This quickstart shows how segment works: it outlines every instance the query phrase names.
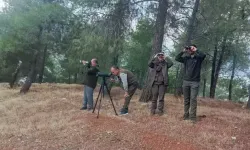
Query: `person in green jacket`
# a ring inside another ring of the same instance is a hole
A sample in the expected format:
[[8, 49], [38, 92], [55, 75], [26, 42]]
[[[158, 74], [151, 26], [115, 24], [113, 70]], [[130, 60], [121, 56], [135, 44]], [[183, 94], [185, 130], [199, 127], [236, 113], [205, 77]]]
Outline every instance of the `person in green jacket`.
[[117, 66], [112, 66], [110, 69], [112, 75], [117, 77], [117, 80], [111, 78], [111, 82], [113, 82], [122, 83], [124, 91], [125, 91], [124, 98], [124, 104], [121, 110], [120, 109], [120, 114], [123, 115], [124, 115], [128, 114], [128, 109], [130, 101], [132, 97], [136, 91], [139, 85], [136, 77], [131, 71], [124, 69], [120, 68]]
[[151, 115], [153, 115], [156, 113], [157, 103], [158, 98], [159, 100], [158, 109], [158, 113], [159, 115], [163, 115], [164, 111], [164, 97], [167, 89], [168, 83], [168, 70], [173, 64], [173, 63], [170, 58], [166, 57], [164, 53], [162, 52], [156, 54], [149, 63], [148, 66], [151, 68], [149, 74], [148, 78], [148, 82], [151, 88], [152, 94], [152, 100], [151, 111]]

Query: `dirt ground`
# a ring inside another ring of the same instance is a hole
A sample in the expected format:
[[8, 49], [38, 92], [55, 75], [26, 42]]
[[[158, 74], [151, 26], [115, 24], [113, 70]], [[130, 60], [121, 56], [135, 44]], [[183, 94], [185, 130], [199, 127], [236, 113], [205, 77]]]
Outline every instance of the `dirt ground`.
[[[42, 149], [93, 150], [195, 150], [250, 150], [250, 112], [242, 108], [242, 105], [229, 102], [221, 102], [213, 100], [203, 99], [199, 99], [198, 106], [198, 111], [199, 121], [194, 125], [187, 121], [183, 121], [181, 118], [183, 114], [183, 102], [170, 95], [166, 95], [166, 100], [165, 105], [166, 111], [163, 116], [150, 116], [149, 111], [149, 103], [142, 103], [138, 102], [140, 91], [138, 91], [131, 101], [128, 115], [120, 116], [115, 116], [112, 106], [107, 96], [103, 99], [99, 119], [96, 118], [96, 113], [80, 110], [82, 102], [82, 86], [78, 85], [48, 84], [34, 84], [28, 94], [22, 95], [18, 94], [19, 89], [10, 89], [6, 86], [0, 86], [0, 149], [4, 150], [21, 149], [19, 150]], [[123, 103], [123, 91], [119, 88], [112, 89], [112, 96], [118, 113]]]

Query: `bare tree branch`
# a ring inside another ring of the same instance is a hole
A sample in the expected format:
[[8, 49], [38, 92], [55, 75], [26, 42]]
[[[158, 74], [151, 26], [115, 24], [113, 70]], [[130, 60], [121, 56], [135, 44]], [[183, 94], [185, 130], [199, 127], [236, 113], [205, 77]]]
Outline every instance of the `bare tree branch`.
[[133, 3], [130, 3], [133, 5], [145, 2], [157, 2], [158, 3], [160, 1], [156, 0], [142, 0], [138, 1], [134, 1]]

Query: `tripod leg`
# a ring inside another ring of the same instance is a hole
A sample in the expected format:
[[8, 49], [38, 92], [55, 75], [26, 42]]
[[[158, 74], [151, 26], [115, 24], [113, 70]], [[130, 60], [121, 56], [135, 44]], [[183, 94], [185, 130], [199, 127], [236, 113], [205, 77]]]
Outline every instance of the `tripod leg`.
[[96, 100], [95, 105], [92, 112], [93, 114], [97, 105], [98, 101], [101, 91], [103, 85], [100, 86], [102, 87], [100, 87], [98, 95]]
[[104, 99], [104, 85], [102, 85], [101, 90], [101, 96], [98, 109], [98, 113], [97, 118], [99, 118], [99, 115], [101, 104], [102, 99]]
[[106, 84], [103, 86], [105, 86], [110, 99], [114, 110], [115, 114], [118, 115], [115, 108], [113, 101], [111, 97], [110, 92]]

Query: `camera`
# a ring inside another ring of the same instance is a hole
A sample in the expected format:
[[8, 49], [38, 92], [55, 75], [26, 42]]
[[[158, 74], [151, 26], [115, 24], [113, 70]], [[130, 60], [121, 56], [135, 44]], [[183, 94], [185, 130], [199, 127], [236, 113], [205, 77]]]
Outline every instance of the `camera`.
[[111, 77], [111, 75], [113, 74], [109, 73], [98, 72], [96, 76], [101, 77]]

